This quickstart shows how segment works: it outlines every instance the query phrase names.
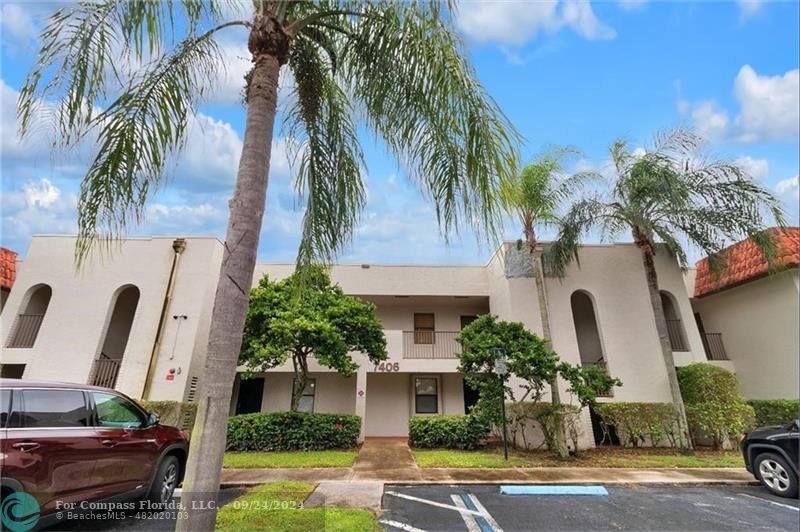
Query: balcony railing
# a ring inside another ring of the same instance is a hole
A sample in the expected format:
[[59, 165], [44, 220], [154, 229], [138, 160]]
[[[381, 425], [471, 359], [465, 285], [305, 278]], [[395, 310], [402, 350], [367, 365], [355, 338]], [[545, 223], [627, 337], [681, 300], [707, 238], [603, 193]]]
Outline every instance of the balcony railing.
[[12, 334], [7, 343], [6, 348], [32, 348], [38, 335], [44, 316], [44, 314], [19, 314], [16, 319]]
[[704, 333], [704, 345], [708, 361], [709, 360], [729, 360], [724, 345], [721, 333]]
[[460, 345], [454, 339], [461, 333], [449, 331], [403, 331], [403, 359], [456, 359], [461, 350]]
[[689, 351], [684, 335], [682, 323], [680, 319], [666, 319], [667, 328], [672, 351]]
[[90, 376], [89, 384], [109, 388], [114, 388], [119, 371], [121, 361], [113, 359], [102, 353], [99, 358], [95, 360]]

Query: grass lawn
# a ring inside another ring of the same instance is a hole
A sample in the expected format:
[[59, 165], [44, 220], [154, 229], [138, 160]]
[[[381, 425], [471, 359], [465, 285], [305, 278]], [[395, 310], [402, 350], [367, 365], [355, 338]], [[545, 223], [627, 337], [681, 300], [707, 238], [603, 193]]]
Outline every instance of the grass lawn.
[[224, 456], [223, 468], [300, 468], [351, 467], [357, 456], [357, 451], [345, 450], [326, 450], [321, 451], [271, 452], [226, 452]]
[[302, 503], [314, 489], [314, 485], [303, 482], [286, 481], [264, 484], [252, 489], [234, 501], [222, 507], [218, 512], [215, 531], [240, 532], [255, 530], [268, 530], [272, 532], [304, 532], [323, 529], [327, 532], [374, 532], [380, 530], [375, 514], [367, 510], [346, 508], [302, 508]]
[[726, 467], [744, 467], [743, 460], [739, 451], [721, 451], [697, 450], [694, 456], [687, 456], [670, 449], [649, 449], [603, 448], [579, 452], [577, 456], [569, 460], [560, 460], [551, 453], [544, 451], [523, 452], [510, 450], [508, 463], [504, 460], [502, 448], [489, 448], [477, 451], [463, 451], [436, 449], [414, 449], [413, 453], [418, 466], [422, 468], [450, 467], [455, 468], [551, 467], [612, 467], [657, 468]]

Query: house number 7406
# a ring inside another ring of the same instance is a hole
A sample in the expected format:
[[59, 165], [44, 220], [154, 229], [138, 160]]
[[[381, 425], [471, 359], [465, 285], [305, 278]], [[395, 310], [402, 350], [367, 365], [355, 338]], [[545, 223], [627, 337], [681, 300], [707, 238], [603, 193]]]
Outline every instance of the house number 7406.
[[393, 363], [385, 362], [381, 362], [376, 366], [376, 370], [380, 372], [398, 372], [400, 368], [398, 362]]

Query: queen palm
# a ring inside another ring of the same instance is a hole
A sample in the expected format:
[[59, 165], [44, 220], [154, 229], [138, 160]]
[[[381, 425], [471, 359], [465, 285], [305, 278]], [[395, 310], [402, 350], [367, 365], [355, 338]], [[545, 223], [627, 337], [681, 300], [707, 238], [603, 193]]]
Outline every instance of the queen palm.
[[478, 82], [454, 28], [451, 4], [413, 2], [324, 0], [320, 1], [254, 0], [243, 19], [216, 1], [134, 2], [127, 0], [100, 0], [69, 4], [51, 16], [42, 34], [40, 53], [20, 92], [19, 111], [23, 134], [31, 128], [41, 102], [56, 102], [55, 123], [61, 145], [67, 149], [96, 134], [96, 152], [82, 182], [78, 207], [78, 259], [85, 257], [98, 237], [115, 238], [142, 217], [148, 196], [159, 184], [171, 159], [185, 143], [188, 120], [216, 84], [223, 60], [216, 38], [225, 31], [246, 35], [253, 68], [244, 81], [246, 113], [242, 152], [232, 199], [209, 337], [205, 373], [185, 483], [184, 500], [191, 514], [178, 528], [203, 531], [214, 527], [215, 509], [194, 511], [193, 501], [201, 494], [207, 498], [218, 491], [228, 412], [264, 212], [274, 125], [277, 113], [279, 72], [285, 65], [295, 78], [295, 96], [282, 116], [286, 130], [298, 148], [297, 184], [306, 201], [298, 258], [299, 263], [329, 261], [350, 239], [365, 201], [364, 158], [357, 132], [360, 123], [382, 141], [433, 201], [442, 233], [447, 234], [466, 219], [482, 236], [494, 234], [498, 210], [494, 202], [497, 183], [513, 173], [518, 135]]
[[765, 229], [765, 217], [772, 217], [781, 226], [784, 222], [784, 215], [779, 201], [766, 189], [753, 181], [743, 168], [733, 163], [712, 158], [705, 152], [703, 141], [691, 132], [678, 129], [657, 135], [652, 147], [641, 154], [632, 151], [624, 141], [618, 140], [611, 146], [610, 155], [615, 175], [610, 190], [577, 201], [561, 221], [558, 237], [549, 250], [549, 258], [557, 271], [563, 274], [564, 268], [578, 256], [580, 238], [592, 229], [598, 230], [604, 238], [612, 239], [629, 230], [635, 246], [640, 250], [654, 318], [678, 422], [681, 447], [690, 451], [692, 446], [662, 303], [654, 259], [655, 253], [667, 253], [675, 256], [682, 267], [688, 266], [685, 245], [693, 246], [709, 257], [711, 267], [718, 272], [725, 267], [722, 249], [729, 243], [745, 237], [752, 238], [763, 251], [768, 260], [774, 255], [775, 244], [773, 235]]
[[[565, 202], [573, 195], [578, 192], [583, 184], [592, 175], [580, 173], [566, 178], [560, 177], [563, 173], [563, 162], [566, 156], [575, 154], [575, 150], [565, 149], [554, 149], [539, 158], [533, 163], [525, 166], [519, 174], [512, 179], [502, 182], [500, 190], [502, 205], [509, 214], [518, 218], [531, 260], [532, 272], [536, 283], [538, 303], [541, 312], [542, 332], [547, 341], [551, 341], [550, 319], [546, 291], [541, 264], [537, 256], [541, 251], [536, 230], [542, 227], [557, 224], [559, 211]], [[554, 429], [555, 451], [563, 458], [569, 457], [563, 423], [557, 415]], [[550, 383], [552, 404], [559, 411], [561, 403], [557, 376]]]

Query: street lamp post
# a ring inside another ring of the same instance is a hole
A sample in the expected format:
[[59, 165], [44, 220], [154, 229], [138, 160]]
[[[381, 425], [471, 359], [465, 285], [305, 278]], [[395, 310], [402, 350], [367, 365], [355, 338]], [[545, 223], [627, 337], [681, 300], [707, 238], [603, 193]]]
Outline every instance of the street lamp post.
[[508, 368], [505, 356], [505, 348], [496, 348], [493, 350], [496, 358], [495, 370], [500, 381], [501, 396], [500, 396], [502, 416], [503, 446], [504, 450], [504, 459], [508, 461], [508, 447], [507, 426], [505, 402], [505, 397], [504, 378], [508, 373]]

